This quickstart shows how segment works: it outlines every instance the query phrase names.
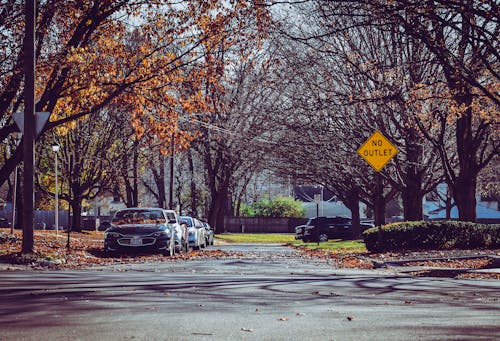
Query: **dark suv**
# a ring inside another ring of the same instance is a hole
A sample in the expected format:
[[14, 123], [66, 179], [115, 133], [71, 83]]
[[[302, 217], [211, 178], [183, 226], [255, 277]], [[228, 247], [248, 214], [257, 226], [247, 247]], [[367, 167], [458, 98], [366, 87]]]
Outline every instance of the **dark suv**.
[[[305, 242], [314, 241], [326, 241], [330, 239], [343, 239], [352, 237], [352, 221], [350, 218], [342, 217], [318, 217], [309, 219], [303, 230], [302, 240]], [[373, 226], [369, 224], [361, 223], [361, 232]]]
[[352, 233], [351, 224], [351, 219], [343, 217], [318, 217], [309, 219], [305, 227], [303, 237], [303, 242], [316, 241], [326, 241], [329, 239], [334, 239], [350, 237]]

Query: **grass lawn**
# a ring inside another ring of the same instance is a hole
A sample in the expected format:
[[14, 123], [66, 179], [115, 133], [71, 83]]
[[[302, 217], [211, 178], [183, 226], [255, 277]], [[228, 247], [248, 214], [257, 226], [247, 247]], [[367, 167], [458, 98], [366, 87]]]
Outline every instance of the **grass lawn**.
[[305, 243], [299, 240], [295, 240], [294, 235], [290, 234], [247, 234], [235, 233], [237, 234], [228, 233], [226, 234], [220, 234], [216, 235], [216, 239], [231, 243], [278, 243], [291, 245], [297, 247], [315, 250], [327, 250], [342, 253], [363, 253], [367, 252], [364, 242], [361, 240], [331, 240], [327, 242], [318, 243]]
[[214, 237], [219, 240], [232, 243], [277, 243], [286, 244], [291, 243], [295, 241], [293, 234], [266, 233], [245, 234], [237, 233], [225, 233], [223, 234], [218, 234]]

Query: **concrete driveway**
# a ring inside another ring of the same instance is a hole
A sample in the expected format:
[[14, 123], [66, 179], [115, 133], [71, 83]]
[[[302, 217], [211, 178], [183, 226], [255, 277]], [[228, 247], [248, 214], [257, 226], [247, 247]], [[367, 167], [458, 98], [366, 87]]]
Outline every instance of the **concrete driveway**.
[[414, 278], [399, 274], [389, 269], [367, 270], [336, 269], [322, 261], [300, 258], [294, 250], [274, 245], [228, 245], [219, 248], [243, 253], [243, 257], [109, 266], [77, 271], [0, 271], [0, 340], [269, 340], [494, 340], [500, 335], [500, 281], [458, 280], [443, 278]]

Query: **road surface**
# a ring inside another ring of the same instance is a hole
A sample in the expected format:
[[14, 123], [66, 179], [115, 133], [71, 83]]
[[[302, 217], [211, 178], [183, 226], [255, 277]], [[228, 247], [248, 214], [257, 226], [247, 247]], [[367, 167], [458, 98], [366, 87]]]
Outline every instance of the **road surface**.
[[300, 340], [491, 340], [500, 338], [500, 281], [460, 280], [441, 278], [413, 278], [388, 269], [368, 270], [336, 269], [325, 262], [301, 258], [294, 250], [274, 245], [219, 246], [226, 251], [242, 252], [244, 257], [109, 266], [83, 270], [41, 271], [0, 271], [0, 340]]

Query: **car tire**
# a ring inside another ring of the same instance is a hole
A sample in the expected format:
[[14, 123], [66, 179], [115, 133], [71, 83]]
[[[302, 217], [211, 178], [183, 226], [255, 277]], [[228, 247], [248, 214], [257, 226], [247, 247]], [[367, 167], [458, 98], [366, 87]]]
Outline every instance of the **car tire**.
[[319, 242], [327, 242], [328, 240], [328, 236], [325, 234], [320, 234], [318, 240], [319, 238]]

